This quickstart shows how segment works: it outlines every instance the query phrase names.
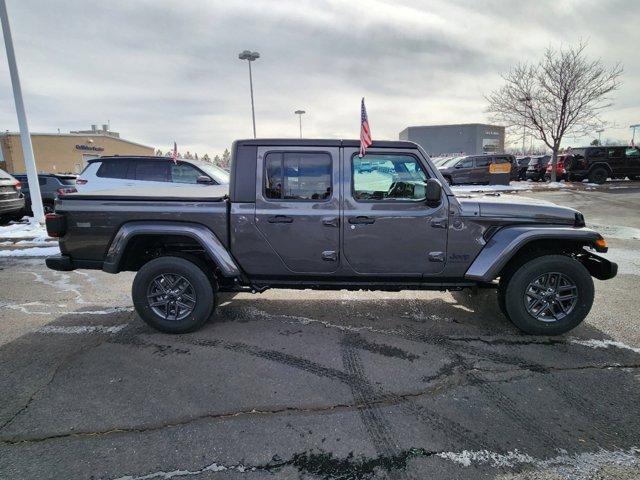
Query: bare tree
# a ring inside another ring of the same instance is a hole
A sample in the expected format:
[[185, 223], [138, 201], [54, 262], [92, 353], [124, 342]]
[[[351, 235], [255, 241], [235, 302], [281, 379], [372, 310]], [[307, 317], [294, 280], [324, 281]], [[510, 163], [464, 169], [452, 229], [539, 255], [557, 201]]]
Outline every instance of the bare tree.
[[487, 110], [495, 121], [502, 123], [510, 129], [523, 127], [545, 143], [553, 151], [551, 180], [556, 181], [557, 156], [562, 139], [566, 134], [583, 135], [593, 131], [604, 123], [600, 117], [602, 110], [612, 105], [609, 95], [621, 85], [620, 79], [623, 69], [620, 63], [608, 68], [599, 60], [590, 60], [585, 56], [586, 42], [573, 47], [557, 49], [548, 48], [540, 62], [536, 64], [519, 64], [502, 76], [506, 84], [485, 97], [489, 104]]

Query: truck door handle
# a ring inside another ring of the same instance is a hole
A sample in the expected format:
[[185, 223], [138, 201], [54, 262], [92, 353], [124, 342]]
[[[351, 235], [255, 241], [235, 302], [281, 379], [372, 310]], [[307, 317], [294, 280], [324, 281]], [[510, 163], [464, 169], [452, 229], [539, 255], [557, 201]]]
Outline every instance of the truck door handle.
[[436, 228], [441, 228], [446, 229], [448, 224], [447, 220], [446, 219], [444, 220], [435, 220], [431, 221], [431, 227]]
[[358, 216], [356, 217], [352, 217], [348, 220], [350, 224], [373, 224], [375, 221], [375, 219], [370, 217], [364, 216]]
[[322, 223], [326, 226], [337, 227], [339, 226], [339, 221], [337, 217], [327, 217], [322, 219]]
[[275, 215], [277, 216], [269, 217], [267, 222], [272, 223], [291, 223], [293, 222], [293, 218], [288, 216], [282, 215]]

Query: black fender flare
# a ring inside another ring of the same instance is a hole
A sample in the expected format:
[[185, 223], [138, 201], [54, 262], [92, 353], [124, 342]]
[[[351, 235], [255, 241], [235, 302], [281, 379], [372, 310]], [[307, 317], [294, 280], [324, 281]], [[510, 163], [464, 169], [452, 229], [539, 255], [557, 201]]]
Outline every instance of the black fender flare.
[[132, 221], [122, 225], [109, 245], [103, 267], [103, 271], [110, 273], [118, 273], [128, 244], [131, 239], [139, 235], [178, 235], [190, 237], [197, 241], [214, 261], [223, 276], [228, 277], [238, 277], [242, 275], [241, 270], [229, 252], [212, 231], [204, 225], [187, 222], [168, 222], [156, 221], [152, 222], [138, 221]]
[[602, 238], [600, 234], [593, 230], [586, 228], [543, 226], [538, 225], [534, 226], [524, 226], [506, 227], [501, 229], [491, 237], [469, 267], [465, 274], [465, 279], [481, 282], [490, 282], [497, 278], [503, 267], [526, 245], [537, 240], [549, 240], [570, 241], [586, 245], [594, 245], [596, 241]]

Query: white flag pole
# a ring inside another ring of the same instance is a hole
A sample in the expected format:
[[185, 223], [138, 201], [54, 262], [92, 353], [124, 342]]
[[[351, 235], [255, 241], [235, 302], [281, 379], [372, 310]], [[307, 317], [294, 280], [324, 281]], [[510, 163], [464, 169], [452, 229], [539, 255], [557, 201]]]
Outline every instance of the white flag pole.
[[40, 223], [44, 223], [44, 213], [33, 149], [27, 123], [21, 88], [10, 29], [9, 20], [5, 0], [0, 0], [0, 19], [2, 27], [14, 97], [20, 132], [23, 154], [26, 170], [34, 218]]

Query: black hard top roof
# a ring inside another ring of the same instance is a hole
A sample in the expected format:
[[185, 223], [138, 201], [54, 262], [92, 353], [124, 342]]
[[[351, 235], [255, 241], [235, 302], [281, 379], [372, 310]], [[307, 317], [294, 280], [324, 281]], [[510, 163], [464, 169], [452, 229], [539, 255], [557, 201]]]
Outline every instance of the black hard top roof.
[[[241, 139], [236, 141], [237, 144], [247, 145], [268, 146], [307, 146], [330, 147], [360, 147], [360, 140], [338, 139], [298, 139], [284, 138], [278, 139], [270, 138], [268, 139]], [[416, 148], [418, 144], [408, 141], [392, 141], [374, 140], [370, 148]]]

